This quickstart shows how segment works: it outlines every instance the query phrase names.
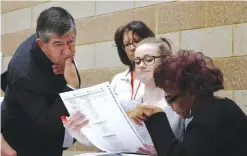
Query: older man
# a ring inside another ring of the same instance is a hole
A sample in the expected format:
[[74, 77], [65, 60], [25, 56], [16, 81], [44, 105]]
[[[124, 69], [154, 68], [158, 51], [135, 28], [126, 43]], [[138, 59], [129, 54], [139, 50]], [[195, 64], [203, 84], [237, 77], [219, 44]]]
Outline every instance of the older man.
[[[74, 20], [70, 13], [62, 8], [58, 7], [52, 7], [43, 11], [38, 18], [37, 22], [36, 33], [24, 41], [17, 49], [9, 64], [6, 75], [7, 79], [7, 84], [5, 92], [5, 96], [1, 107], [2, 119], [2, 126], [1, 130], [2, 136], [2, 140], [8, 148], [13, 150], [11, 154], [15, 155], [15, 151], [18, 156], [60, 156], [62, 155], [65, 130], [60, 118], [63, 115], [69, 115], [58, 93], [72, 90], [72, 88], [79, 88], [80, 80], [79, 75], [74, 64], [73, 58], [75, 54], [76, 28]], [[2, 153], [6, 152], [2, 145]]]

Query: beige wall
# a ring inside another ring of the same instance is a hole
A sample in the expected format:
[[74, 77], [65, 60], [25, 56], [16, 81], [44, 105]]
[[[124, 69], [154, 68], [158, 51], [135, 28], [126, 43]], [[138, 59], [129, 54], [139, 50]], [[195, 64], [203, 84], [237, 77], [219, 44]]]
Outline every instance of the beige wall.
[[[42, 10], [50, 6], [61, 6], [68, 10], [75, 18], [78, 31], [77, 42], [77, 50], [76, 59], [78, 63], [83, 83], [83, 87], [92, 85], [109, 80], [117, 73], [123, 71], [125, 68], [119, 60], [113, 40], [114, 33], [117, 27], [133, 19], [142, 20], [146, 22], [157, 35], [169, 37], [178, 48], [187, 48], [201, 51], [213, 58], [215, 62], [224, 72], [225, 90], [218, 92], [218, 95], [226, 96], [236, 101], [247, 112], [247, 2], [190, 2], [168, 1], [164, 2], [160, 1], [152, 1], [146, 2], [134, 0], [126, 2], [81, 1], [79, 2], [20, 2], [1, 2], [2, 6], [1, 16], [2, 20], [1, 36], [2, 44], [1, 50], [4, 54], [3, 63], [5, 69], [15, 50], [22, 41], [34, 32], [36, 18]], [[85, 150], [85, 148], [76, 143], [70, 150]], [[88, 150], [95, 150], [95, 148], [89, 148]]]

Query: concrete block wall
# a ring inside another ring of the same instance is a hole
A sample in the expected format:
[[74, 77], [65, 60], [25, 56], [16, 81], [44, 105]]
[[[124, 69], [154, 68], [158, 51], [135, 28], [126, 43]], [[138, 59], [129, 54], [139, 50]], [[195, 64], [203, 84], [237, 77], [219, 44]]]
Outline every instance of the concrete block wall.
[[[6, 69], [10, 59], [16, 49], [22, 41], [35, 32], [36, 20], [41, 11], [51, 6], [61, 6], [68, 10], [75, 19], [78, 32], [76, 44], [76, 54], [75, 58], [78, 63], [82, 80], [82, 87], [90, 86], [99, 83], [111, 80], [115, 74], [125, 70], [118, 57], [116, 49], [113, 41], [114, 33], [117, 27], [132, 20], [142, 20], [159, 36], [164, 36], [172, 40], [177, 48], [181, 48], [192, 49], [200, 51], [213, 58], [215, 64], [223, 70], [225, 89], [215, 94], [225, 96], [234, 100], [238, 103], [243, 110], [247, 113], [247, 17], [247, 1], [241, 1], [176, 1], [172, 0], [162, 1], [149, 1], [131, 0], [126, 2], [122, 1], [76, 1], [72, 2], [60, 1], [22, 1], [18, 2], [8, 1], [1, 1], [2, 8], [1, 13], [1, 50], [4, 54], [3, 61], [3, 68]], [[96, 150], [96, 148], [86, 148], [78, 144], [76, 144], [68, 150], [76, 151], [84, 150]]]

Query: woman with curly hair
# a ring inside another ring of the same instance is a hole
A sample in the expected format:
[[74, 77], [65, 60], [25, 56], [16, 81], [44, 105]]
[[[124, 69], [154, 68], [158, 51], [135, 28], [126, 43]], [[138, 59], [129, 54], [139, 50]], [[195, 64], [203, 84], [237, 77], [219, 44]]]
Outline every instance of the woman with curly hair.
[[128, 114], [134, 121], [140, 124], [144, 121], [153, 141], [155, 147], [159, 156], [247, 156], [247, 117], [243, 111], [238, 106], [235, 102], [227, 98], [222, 98], [214, 96], [214, 92], [224, 88], [223, 85], [223, 73], [213, 65], [212, 60], [201, 53], [194, 52], [194, 51], [181, 50], [175, 55], [160, 58], [162, 63], [155, 69], [154, 78], [156, 86], [162, 89], [166, 92], [165, 98], [167, 102], [175, 112], [185, 119], [188, 118], [192, 119], [188, 125], [185, 132], [183, 141], [179, 142], [174, 135], [167, 118], [166, 114], [158, 107], [150, 105], [143, 106], [139, 106], [134, 110]]

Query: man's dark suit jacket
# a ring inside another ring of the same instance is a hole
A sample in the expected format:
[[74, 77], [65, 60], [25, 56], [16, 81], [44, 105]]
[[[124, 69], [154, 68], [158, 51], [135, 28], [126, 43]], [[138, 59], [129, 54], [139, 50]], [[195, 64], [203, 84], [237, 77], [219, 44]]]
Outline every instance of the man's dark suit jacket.
[[4, 71], [1, 75], [1, 88], [3, 92], [5, 92], [7, 85], [7, 71]]
[[159, 156], [247, 156], [247, 118], [243, 111], [231, 100], [226, 98], [222, 99], [218, 99], [213, 96], [205, 97], [198, 98], [191, 111], [193, 117], [191, 121], [188, 125], [185, 132], [183, 142], [179, 143], [173, 134], [166, 116], [165, 113], [158, 113], [151, 116], [145, 123], [153, 141], [155, 147], [157, 151]]
[[32, 35], [20, 45], [10, 61], [6, 75], [7, 85], [5, 91], [5, 96], [1, 107], [2, 123], [1, 131], [6, 140], [10, 145], [14, 149], [17, 151], [18, 156], [62, 156], [64, 135], [65, 130], [61, 121], [61, 115], [69, 115], [59, 95], [59, 93], [72, 90], [67, 85], [63, 75], [54, 75], [52, 67], [52, 63], [36, 43], [36, 35]]

